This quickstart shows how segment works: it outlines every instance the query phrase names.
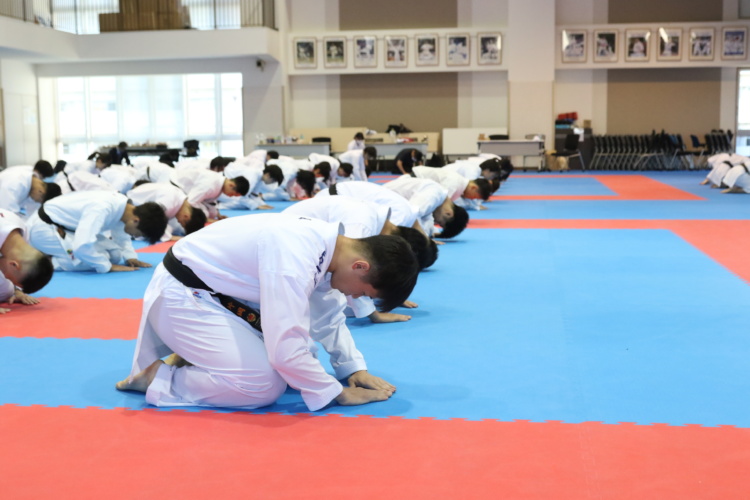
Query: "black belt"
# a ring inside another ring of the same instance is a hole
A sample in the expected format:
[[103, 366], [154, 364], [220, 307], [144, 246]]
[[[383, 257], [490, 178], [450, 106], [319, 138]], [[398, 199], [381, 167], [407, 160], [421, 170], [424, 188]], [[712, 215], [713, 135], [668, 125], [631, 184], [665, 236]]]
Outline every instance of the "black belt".
[[38, 210], [38, 215], [41, 220], [49, 225], [53, 225], [61, 229], [66, 231], [75, 232], [75, 230], [66, 227], [53, 221], [44, 209], [43, 203]]
[[330, 195], [338, 195], [336, 184], [333, 184], [329, 186], [328, 190]]
[[415, 173], [412, 171], [410, 171], [409, 174], [411, 177], [415, 178], [417, 177]]
[[73, 186], [70, 181], [67, 173], [63, 170], [63, 174], [66, 179], [66, 181], [71, 190], [72, 191], [76, 191], [76, 190]]
[[171, 275], [186, 287], [205, 290], [217, 298], [224, 307], [234, 314], [240, 317], [257, 330], [262, 333], [260, 312], [229, 296], [216, 292], [204, 282], [187, 266], [174, 256], [171, 247], [166, 254], [163, 260], [164, 267]]

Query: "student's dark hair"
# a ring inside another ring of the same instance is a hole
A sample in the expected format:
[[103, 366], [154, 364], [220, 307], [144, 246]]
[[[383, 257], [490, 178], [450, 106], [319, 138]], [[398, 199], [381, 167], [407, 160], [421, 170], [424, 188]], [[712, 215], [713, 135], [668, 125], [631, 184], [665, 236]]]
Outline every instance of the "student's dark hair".
[[128, 147], [128, 144], [124, 141], [122, 141], [118, 143], [118, 148], [123, 149]]
[[184, 229], [186, 234], [190, 234], [205, 227], [207, 220], [206, 214], [201, 209], [196, 207], [192, 207], [192, 212], [190, 220], [186, 224]]
[[500, 187], [501, 183], [501, 182], [499, 178], [494, 178], [490, 180], [492, 193], [496, 192]]
[[171, 166], [169, 167], [174, 167], [174, 161], [171, 155], [167, 153], [165, 153], [159, 156], [159, 162]]
[[364, 156], [371, 159], [375, 159], [377, 155], [377, 151], [375, 147], [371, 146], [368, 146], [364, 148], [363, 152]]
[[364, 136], [362, 132], [357, 132], [354, 137], [355, 140], [364, 140]]
[[64, 170], [64, 169], [67, 164], [67, 162], [63, 160], [58, 160], [54, 168], [54, 174], [56, 174]]
[[137, 181], [133, 184], [133, 189], [142, 185], [147, 184], [153, 182], [146, 179], [142, 179]]
[[134, 213], [140, 220], [138, 225], [138, 229], [151, 244], [158, 242], [165, 232], [167, 224], [167, 218], [163, 208], [158, 204], [154, 202], [147, 202], [134, 208]]
[[442, 238], [451, 238], [461, 233], [467, 226], [469, 219], [467, 211], [462, 207], [453, 204], [453, 208], [454, 216], [444, 224], [442, 232], [435, 237]]
[[244, 176], [239, 176], [231, 179], [235, 184], [235, 191], [239, 193], [240, 195], [245, 196], [249, 192], [250, 186], [249, 182]]
[[422, 161], [424, 157], [423, 153], [419, 150], [414, 149], [414, 157], [415, 161]]
[[353, 171], [353, 166], [349, 163], [341, 163], [339, 168], [343, 170], [345, 174], [345, 177], [349, 177], [352, 175]]
[[211, 160], [210, 165], [210, 169], [213, 170], [219, 169], [219, 171], [223, 171], [224, 169], [230, 162], [229, 158], [220, 156], [217, 156]]
[[331, 166], [329, 162], [324, 161], [317, 164], [312, 168], [314, 169], [318, 169], [318, 170], [320, 174], [323, 178], [328, 179], [330, 176], [331, 170]]
[[377, 290], [379, 296], [376, 303], [380, 311], [389, 311], [402, 304], [408, 298], [416, 284], [419, 268], [416, 258], [410, 246], [403, 237], [389, 235], [379, 235], [356, 240], [359, 249], [370, 264], [370, 269], [367, 275], [366, 281]]
[[45, 193], [43, 199], [43, 203], [52, 199], [62, 194], [61, 187], [57, 183], [52, 182], [48, 183], [45, 183], [46, 187]]
[[297, 174], [296, 181], [300, 186], [306, 193], [308, 197], [312, 197], [314, 189], [316, 182], [315, 175], [311, 171], [305, 170], [299, 170]]
[[501, 169], [500, 165], [500, 161], [496, 158], [491, 158], [484, 161], [480, 164], [481, 171], [488, 170], [494, 173], [499, 173]]
[[268, 173], [273, 180], [280, 185], [281, 185], [284, 179], [283, 173], [281, 169], [278, 165], [266, 165], [263, 171], [263, 175], [264, 174]]
[[39, 160], [34, 164], [33, 170], [37, 172], [43, 178], [51, 177], [56, 172], [52, 166], [48, 161], [44, 160]]
[[41, 290], [51, 279], [54, 271], [54, 267], [50, 257], [40, 252], [36, 258], [33, 266], [26, 274], [21, 283], [21, 287], [24, 293], [30, 294]]
[[97, 159], [106, 166], [111, 166], [112, 164], [112, 159], [109, 153], [102, 153], [100, 154], [99, 154]]
[[402, 226], [397, 226], [397, 230], [391, 234], [404, 238], [409, 244], [416, 257], [420, 271], [429, 267], [436, 261], [438, 254], [437, 244], [420, 231], [412, 227]]
[[511, 162], [507, 159], [500, 160], [500, 170], [501, 168], [500, 176], [500, 180], [503, 181], [507, 179], [513, 171], [514, 167]]
[[478, 178], [471, 181], [476, 184], [479, 190], [479, 194], [483, 201], [487, 201], [492, 193], [492, 190], [490, 181], [484, 178]]
[[279, 158], [279, 154], [277, 151], [273, 150], [268, 150], [267, 152], [267, 156], [272, 159], [277, 159]]

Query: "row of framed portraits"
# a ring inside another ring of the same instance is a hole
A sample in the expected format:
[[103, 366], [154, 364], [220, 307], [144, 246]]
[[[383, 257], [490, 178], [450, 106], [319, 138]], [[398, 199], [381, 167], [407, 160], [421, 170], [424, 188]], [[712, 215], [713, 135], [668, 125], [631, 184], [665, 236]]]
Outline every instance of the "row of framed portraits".
[[[422, 34], [411, 37], [396, 35], [382, 36], [383, 66], [387, 68], [409, 68], [410, 50], [409, 38], [413, 38], [414, 66], [438, 66], [441, 60], [440, 47], [440, 37], [436, 34]], [[353, 67], [358, 68], [373, 68], [378, 66], [378, 36], [353, 36], [351, 41], [344, 37], [323, 37], [321, 58], [325, 68], [346, 68], [349, 60], [348, 51], [351, 50]], [[471, 64], [471, 36], [467, 34], [450, 34], [444, 36], [446, 40], [444, 62], [448, 66], [463, 66]], [[502, 38], [500, 33], [480, 33], [476, 35], [477, 45], [477, 63], [481, 65], [501, 65], [501, 50]], [[294, 38], [293, 45], [295, 69], [313, 69], [318, 67], [318, 39], [314, 37], [307, 38]]]
[[[621, 42], [623, 46], [624, 62], [644, 62], [650, 60], [651, 52], [656, 52], [656, 61], [681, 61], [685, 51], [690, 61], [709, 61], [714, 59], [717, 52], [723, 60], [741, 60], [747, 58], [747, 27], [725, 27], [721, 29], [720, 38], [716, 44], [714, 28], [692, 27], [686, 30], [678, 27], [665, 27], [656, 29], [654, 38], [651, 29], [624, 29], [624, 40], [620, 39], [618, 30], [593, 30], [593, 62], [618, 62]], [[562, 63], [587, 63], [588, 30], [562, 30]]]

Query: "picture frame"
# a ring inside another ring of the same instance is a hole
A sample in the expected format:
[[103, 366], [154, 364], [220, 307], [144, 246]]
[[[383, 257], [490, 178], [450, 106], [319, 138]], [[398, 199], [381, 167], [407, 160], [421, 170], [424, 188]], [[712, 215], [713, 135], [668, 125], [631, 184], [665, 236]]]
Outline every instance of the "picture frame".
[[632, 29], [625, 31], [624, 58], [625, 62], [648, 62], [650, 54], [649, 51], [649, 46], [651, 31], [646, 29]]
[[714, 28], [698, 28], [691, 28], [689, 36], [689, 59], [696, 61], [706, 61], [714, 59], [714, 36], [715, 32]]
[[478, 33], [477, 37], [478, 41], [478, 65], [499, 65], [502, 61], [502, 37], [500, 33]]
[[353, 39], [353, 55], [354, 67], [359, 68], [368, 68], [377, 66], [376, 36], [355, 36]]
[[618, 49], [619, 42], [618, 38], [619, 32], [616, 30], [595, 30], [593, 36], [594, 44], [593, 61], [598, 63], [607, 62], [618, 62]]
[[657, 56], [657, 60], [662, 61], [678, 61], [682, 59], [682, 28], [659, 28], [657, 32], [658, 39]]
[[461, 66], [470, 64], [470, 39], [468, 34], [449, 34], [447, 37], [446, 64], [448, 66]]
[[739, 60], [747, 58], [747, 27], [724, 27], [722, 30], [722, 53], [721, 58], [724, 60]]
[[562, 50], [561, 55], [563, 63], [581, 63], [586, 62], [586, 46], [587, 30], [562, 30], [561, 33], [562, 39], [561, 48]]
[[415, 40], [416, 45], [415, 50], [415, 62], [416, 66], [425, 66], [438, 65], [439, 61], [439, 37], [435, 34], [419, 34], [421, 35], [416, 35]]
[[342, 37], [333, 37], [329, 38], [324, 38], [323, 44], [324, 46], [325, 61], [324, 66], [327, 68], [344, 68], [347, 66], [346, 49], [346, 40]]
[[295, 38], [293, 42], [294, 60], [295, 68], [302, 69], [312, 69], [317, 68], [317, 56], [316, 51], [317, 38]]
[[407, 51], [407, 37], [400, 35], [388, 35], [384, 37], [385, 57], [384, 66], [390, 68], [403, 68], [408, 66]]

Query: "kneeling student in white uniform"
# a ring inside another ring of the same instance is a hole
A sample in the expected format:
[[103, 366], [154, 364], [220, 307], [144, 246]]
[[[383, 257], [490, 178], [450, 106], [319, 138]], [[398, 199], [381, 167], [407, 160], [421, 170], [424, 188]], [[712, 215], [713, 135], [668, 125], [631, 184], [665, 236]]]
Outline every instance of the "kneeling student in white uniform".
[[283, 182], [284, 178], [281, 169], [276, 165], [266, 165], [263, 169], [253, 166], [248, 166], [241, 163], [233, 162], [228, 164], [224, 171], [224, 175], [230, 179], [242, 177], [248, 180], [249, 186], [248, 192], [245, 196], [229, 197], [223, 194], [218, 198], [221, 209], [228, 209], [261, 210], [272, 209], [273, 207], [266, 204], [260, 192], [263, 186], [274, 184], [279, 185]]
[[148, 263], [138, 260], [130, 237], [144, 237], [152, 243], [159, 241], [166, 228], [167, 220], [163, 208], [152, 202], [135, 207], [123, 194], [105, 191], [72, 192], [47, 202], [28, 221], [30, 243], [52, 257], [58, 270], [84, 271], [93, 270], [99, 273], [122, 271], [133, 271], [142, 267], [152, 267]]
[[367, 181], [368, 177], [368, 169], [372, 170], [372, 165], [377, 156], [377, 151], [375, 147], [369, 146], [362, 149], [351, 149], [339, 155], [338, 159], [342, 164], [347, 163], [353, 166], [353, 180]]
[[[39, 300], [29, 295], [43, 288], [50, 280], [53, 274], [53, 267], [50, 258], [30, 245], [27, 239], [28, 235], [24, 221], [11, 211], [0, 209], [0, 303], [11, 303], [18, 302], [28, 305], [38, 304]], [[8, 308], [0, 307], [0, 314], [10, 312]]]
[[741, 164], [733, 166], [725, 176], [723, 180], [724, 184], [728, 187], [721, 193], [750, 193], [750, 159]]
[[189, 204], [186, 194], [179, 188], [170, 184], [139, 181], [143, 182], [127, 192], [126, 196], [137, 206], [150, 202], [155, 202], [163, 208], [168, 221], [167, 229], [162, 237], [162, 241], [179, 238], [203, 228], [208, 220], [202, 207], [194, 207]]
[[[224, 219], [177, 242], [156, 270], [146, 292], [131, 376], [116, 385], [117, 389], [146, 392], [146, 402], [159, 406], [199, 406], [257, 408], [273, 404], [285, 391], [287, 384], [301, 392], [302, 399], [312, 412], [334, 402], [344, 405], [355, 405], [389, 399], [396, 387], [368, 372], [363, 356], [356, 348], [344, 318], [328, 291], [332, 288], [352, 297], [367, 296], [380, 299], [380, 309], [389, 310], [405, 301], [416, 283], [418, 266], [411, 250], [404, 239], [386, 235], [354, 240], [341, 235], [341, 225], [287, 214], [259, 214]], [[308, 347], [312, 338], [321, 344], [329, 354], [335, 377], [327, 373]], [[344, 385], [338, 379], [348, 379]]]
[[40, 204], [61, 194], [61, 188], [56, 184], [43, 181], [31, 166], [13, 166], [0, 171], [0, 209], [5, 209], [22, 216], [24, 211], [26, 216], [38, 208]]
[[208, 209], [208, 215], [210, 219], [217, 219], [222, 218], [217, 205], [217, 199], [223, 194], [230, 197], [245, 196], [249, 190], [249, 181], [241, 176], [230, 180], [220, 173], [209, 170], [197, 169], [183, 169], [172, 172], [170, 176], [170, 182], [180, 188], [187, 194], [189, 203], [193, 206], [205, 205]]

